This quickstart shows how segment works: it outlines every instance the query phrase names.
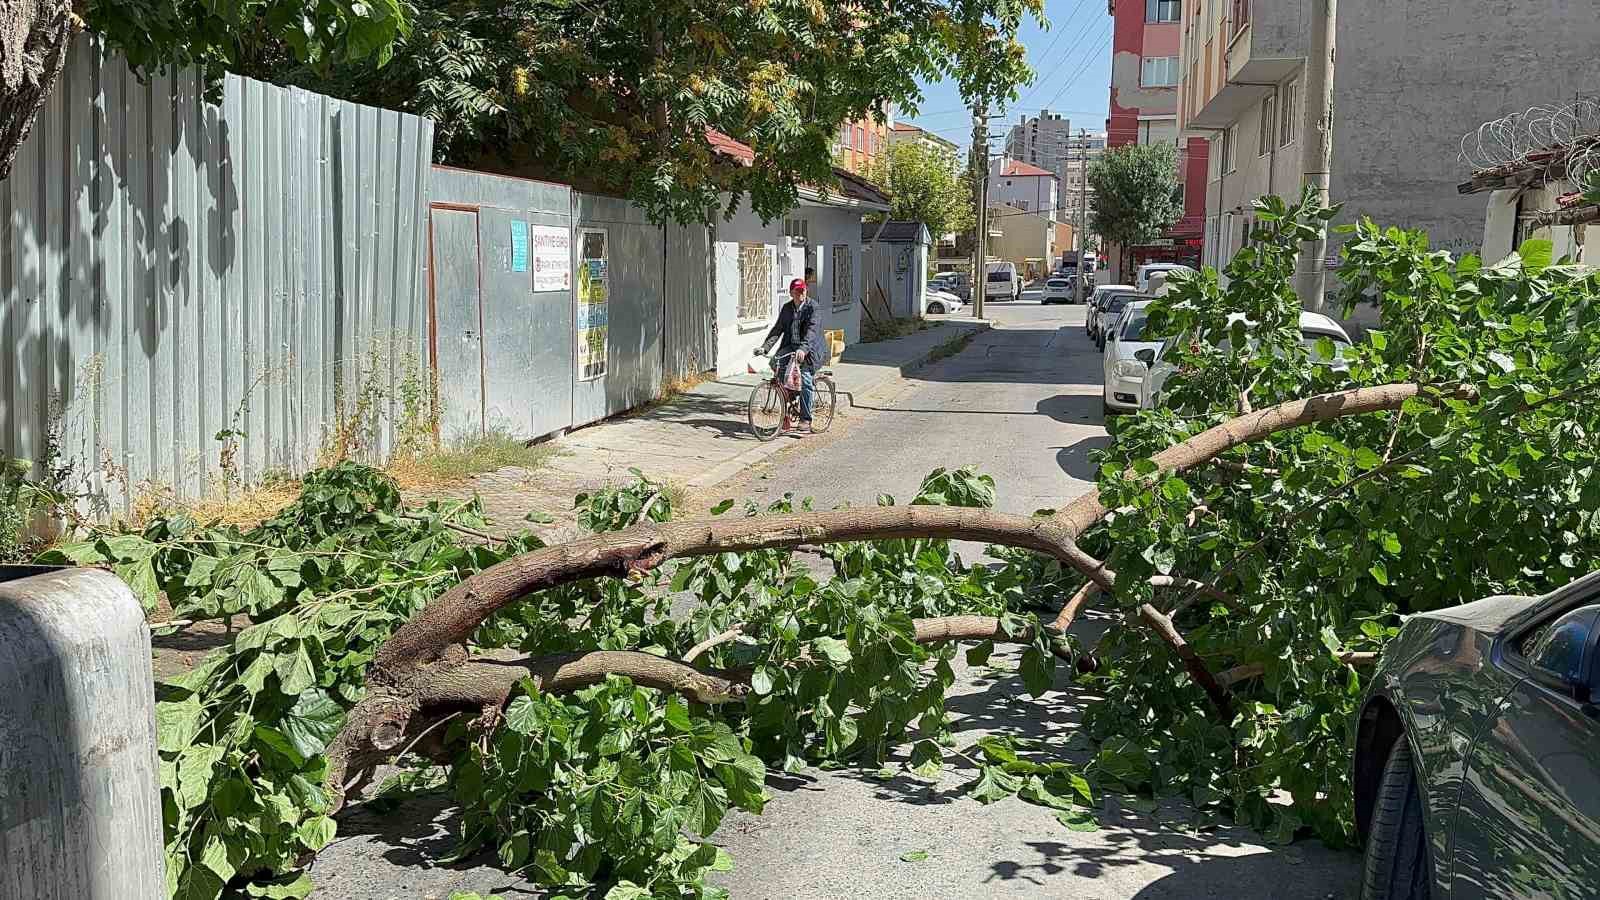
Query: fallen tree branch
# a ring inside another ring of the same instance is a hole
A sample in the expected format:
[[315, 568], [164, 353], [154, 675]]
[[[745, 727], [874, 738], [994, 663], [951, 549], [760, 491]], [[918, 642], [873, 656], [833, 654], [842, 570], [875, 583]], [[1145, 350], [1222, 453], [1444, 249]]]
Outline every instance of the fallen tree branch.
[[[1265, 673], [1265, 665], [1260, 663], [1250, 663], [1230, 668], [1217, 675], [1217, 681], [1223, 686], [1229, 688], [1236, 684], [1259, 677]], [[1376, 665], [1378, 654], [1374, 652], [1354, 651], [1344, 651], [1339, 657], [1341, 662], [1349, 666], [1362, 667]]]
[[[1243, 612], [1244, 608], [1237, 599], [1212, 585], [1191, 579], [1167, 575], [1158, 575], [1149, 577], [1149, 583], [1156, 588], [1189, 589], [1205, 593], [1209, 597], [1225, 604], [1237, 612]], [[1079, 610], [1088, 599], [1104, 588], [1100, 583], [1090, 579], [1064, 605], [1051, 627], [1063, 631], [1070, 627]], [[1115, 573], [1105, 569], [1101, 571], [1114, 581]], [[1186, 607], [1181, 602], [1173, 614]]]
[[743, 623], [734, 625], [726, 631], [711, 636], [690, 648], [682, 659], [685, 664], [690, 664], [702, 654], [722, 644], [736, 639], [743, 634]]
[[1217, 679], [1173, 624], [1170, 619], [1150, 604], [1146, 603], [1139, 607], [1140, 615], [1180, 658], [1196, 683], [1205, 691], [1225, 723], [1232, 721], [1233, 709], [1228, 691]]
[[449, 647], [463, 644], [489, 614], [531, 592], [598, 576], [626, 577], [650, 571], [670, 559], [727, 552], [792, 547], [799, 544], [908, 538], [966, 539], [1031, 549], [1052, 556], [1092, 576], [1103, 564], [1078, 548], [1061, 523], [1049, 518], [1020, 516], [981, 509], [935, 506], [906, 506], [847, 509], [776, 516], [644, 524], [545, 548], [504, 561], [470, 577], [432, 603], [400, 628], [379, 650], [369, 681], [380, 685], [402, 683], [410, 672], [439, 658]]

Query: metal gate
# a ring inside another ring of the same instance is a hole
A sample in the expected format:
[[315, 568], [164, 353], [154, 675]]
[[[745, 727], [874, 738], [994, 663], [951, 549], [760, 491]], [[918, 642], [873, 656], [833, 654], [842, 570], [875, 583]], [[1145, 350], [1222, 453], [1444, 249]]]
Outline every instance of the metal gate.
[[665, 331], [663, 343], [663, 375], [669, 382], [686, 379], [716, 369], [716, 328], [710, 227], [701, 225], [683, 226], [670, 224], [666, 226], [665, 299]]

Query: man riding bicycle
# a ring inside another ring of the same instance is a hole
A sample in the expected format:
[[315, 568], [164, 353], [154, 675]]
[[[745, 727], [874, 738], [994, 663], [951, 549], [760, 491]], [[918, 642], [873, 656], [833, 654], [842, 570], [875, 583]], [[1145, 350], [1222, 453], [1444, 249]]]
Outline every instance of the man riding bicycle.
[[763, 341], [759, 352], [765, 355], [776, 341], [780, 352], [771, 358], [771, 366], [781, 381], [791, 353], [800, 367], [801, 381], [799, 434], [811, 433], [812, 425], [813, 401], [816, 369], [819, 360], [823, 358], [822, 339], [816, 303], [809, 298], [805, 280], [796, 277], [789, 284], [790, 303], [784, 304], [778, 315], [776, 322]]

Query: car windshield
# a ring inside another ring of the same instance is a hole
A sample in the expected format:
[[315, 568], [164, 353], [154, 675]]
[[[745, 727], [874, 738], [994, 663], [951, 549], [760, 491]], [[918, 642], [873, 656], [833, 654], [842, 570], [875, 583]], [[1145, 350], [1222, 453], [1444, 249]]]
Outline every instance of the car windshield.
[[1120, 339], [1126, 341], [1137, 341], [1141, 339], [1147, 320], [1146, 313], [1142, 309], [1130, 313], [1124, 323], [1120, 333]]

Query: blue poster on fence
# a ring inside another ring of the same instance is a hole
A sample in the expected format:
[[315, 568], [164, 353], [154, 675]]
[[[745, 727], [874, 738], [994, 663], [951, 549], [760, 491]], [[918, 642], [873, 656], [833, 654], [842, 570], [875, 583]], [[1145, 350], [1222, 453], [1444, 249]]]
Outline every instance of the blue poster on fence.
[[511, 220], [511, 272], [528, 272], [529, 256], [528, 229], [527, 222], [520, 220]]

